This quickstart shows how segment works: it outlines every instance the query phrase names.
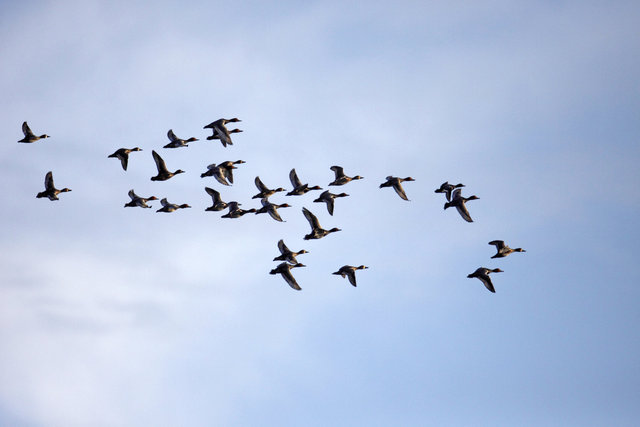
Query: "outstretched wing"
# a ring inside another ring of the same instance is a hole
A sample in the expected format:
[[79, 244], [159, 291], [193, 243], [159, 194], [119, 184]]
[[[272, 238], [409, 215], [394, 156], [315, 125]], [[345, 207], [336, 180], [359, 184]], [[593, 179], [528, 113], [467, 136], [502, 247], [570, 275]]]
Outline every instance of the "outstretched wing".
[[500, 240], [495, 240], [488, 243], [488, 244], [496, 246], [496, 248], [498, 251], [504, 248], [505, 246], [505, 245], [504, 241]]
[[212, 197], [214, 204], [219, 202], [220, 200], [221, 202], [220, 194], [219, 192], [209, 187], [205, 187], [206, 192]]
[[281, 274], [284, 279], [289, 285], [292, 288], [296, 290], [301, 290], [301, 288], [297, 283], [291, 272], [289, 268], [282, 270]]
[[338, 166], [331, 166], [330, 168], [335, 174], [335, 178], [336, 180], [340, 178], [345, 176], [344, 172], [342, 167]]
[[52, 173], [50, 170], [46, 175], [45, 178], [44, 185], [46, 190], [52, 190], [55, 188]]
[[404, 200], [409, 201], [403, 188], [401, 185], [400, 181], [397, 181], [393, 183], [393, 187], [397, 194]]
[[355, 270], [351, 268], [346, 271], [346, 274], [350, 283], [355, 287], [357, 286], [356, 283], [356, 281]]
[[224, 185], [228, 186], [231, 185], [227, 181], [225, 177], [225, 171], [224, 169], [219, 167], [215, 167], [214, 169], [213, 167], [213, 175], [216, 180], [220, 183]]
[[22, 123], [22, 130], [25, 137], [33, 137], [35, 136], [29, 127], [26, 121]]
[[214, 129], [223, 146], [232, 145], [232, 142], [229, 133], [227, 129], [222, 122], [217, 122], [219, 123], [214, 124]]
[[283, 240], [281, 238], [277, 243], [279, 251], [284, 255], [291, 252], [285, 244]]
[[129, 197], [134, 201], [139, 198], [135, 193], [133, 189], [131, 189], [128, 193]]
[[168, 137], [171, 142], [173, 142], [177, 140], [178, 139], [172, 130], [173, 129], [170, 129], [167, 134]]
[[317, 217], [313, 214], [307, 209], [303, 207], [302, 211], [305, 217], [309, 223], [312, 229], [321, 228], [318, 221]]
[[254, 182], [256, 186], [261, 193], [269, 191], [269, 190], [263, 183], [257, 175], [254, 181]]
[[456, 205], [456, 208], [458, 212], [465, 221], [469, 222], [473, 222], [473, 221], [464, 203], [460, 203]]
[[290, 181], [294, 189], [300, 187], [302, 184], [298, 177], [296, 172], [295, 169], [295, 168], [290, 171], [289, 176]]
[[153, 158], [156, 164], [157, 169], [159, 173], [168, 173], [168, 170], [164, 161], [157, 153], [154, 149], [152, 152]]
[[273, 204], [269, 204], [271, 205], [267, 208], [267, 211], [271, 217], [275, 220], [279, 222], [283, 222], [283, 220], [277, 211], [275, 206]]
[[461, 194], [461, 190], [462, 189], [458, 188], [453, 191], [451, 198], [455, 200], [456, 199], [462, 197]]
[[489, 276], [485, 274], [486, 275], [479, 275], [478, 277], [482, 282], [487, 289], [493, 293], [495, 293], [495, 289]]

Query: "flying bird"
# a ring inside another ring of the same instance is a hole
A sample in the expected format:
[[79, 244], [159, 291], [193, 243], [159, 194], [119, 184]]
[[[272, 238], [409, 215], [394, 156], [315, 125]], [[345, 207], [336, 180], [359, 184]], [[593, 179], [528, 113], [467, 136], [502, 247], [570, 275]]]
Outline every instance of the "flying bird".
[[252, 199], [259, 198], [261, 199], [269, 197], [277, 192], [285, 191], [285, 189], [280, 187], [275, 189], [269, 189], [260, 179], [257, 175], [254, 181], [256, 187], [257, 187], [260, 192], [252, 197]]
[[174, 212], [179, 209], [191, 208], [192, 207], [187, 204], [183, 204], [179, 205], [171, 203], [168, 202], [166, 198], [161, 199], [161, 203], [163, 207], [157, 210], [156, 212], [162, 212], [169, 213]]
[[407, 181], [416, 181], [412, 177], [400, 178], [399, 177], [387, 176], [386, 178], [386, 182], [380, 184], [379, 188], [388, 187], [393, 187], [397, 194], [404, 200], [409, 201], [403, 188], [402, 187], [401, 183]]
[[353, 180], [359, 180], [364, 178], [358, 175], [352, 177], [346, 176], [342, 167], [338, 166], [331, 166], [330, 169], [335, 172], [335, 177], [334, 181], [327, 185], [332, 186], [339, 186], [344, 185], [348, 183]]
[[465, 187], [465, 185], [460, 183], [455, 185], [451, 184], [449, 184], [447, 180], [447, 182], [442, 183], [439, 188], [434, 191], [436, 193], [445, 193], [445, 194], [447, 201], [451, 201], [451, 199], [452, 191], [456, 189], [457, 188]]
[[323, 229], [319, 224], [317, 217], [307, 209], [303, 207], [302, 210], [305, 217], [309, 223], [311, 227], [311, 233], [304, 236], [304, 240], [317, 239], [324, 237], [329, 234], [335, 232], [342, 230], [338, 228], [333, 228], [329, 230]]
[[465, 204], [467, 201], [480, 199], [474, 195], [466, 198], [461, 195], [461, 190], [462, 189], [458, 188], [453, 191], [452, 198], [450, 202], [445, 203], [444, 208], [445, 210], [450, 207], [455, 207], [463, 219], [468, 222], [473, 222], [471, 217]]
[[188, 142], [198, 141], [198, 139], [194, 137], [192, 137], [186, 140], [184, 139], [177, 138], [172, 129], [170, 129], [167, 134], [168, 139], [169, 137], [170, 143], [164, 146], [163, 148], [171, 148], [188, 147]]
[[24, 138], [18, 141], [18, 143], [32, 143], [38, 140], [46, 138], [49, 138], [49, 135], [45, 134], [39, 135], [41, 136], [36, 136], [31, 130], [28, 125], [26, 121], [22, 123], [22, 131], [24, 135]]
[[120, 160], [121, 162], [122, 167], [125, 171], [127, 170], [129, 154], [132, 152], [141, 151], [143, 150], [138, 147], [135, 147], [131, 149], [123, 148], [121, 148], [117, 150], [112, 154], [107, 157], [110, 158], [116, 158]]
[[212, 197], [212, 205], [204, 210], [207, 211], [220, 211], [226, 209], [229, 205], [221, 199], [219, 192], [209, 187], [205, 187], [205, 191]]
[[344, 265], [338, 271], [331, 273], [335, 275], [339, 275], [343, 278], [347, 277], [350, 283], [356, 288], [356, 281], [355, 270], [365, 269], [369, 268], [363, 265], [356, 267], [348, 265]]
[[151, 196], [147, 198], [144, 198], [137, 195], [132, 188], [128, 193], [128, 194], [131, 199], [131, 201], [125, 204], [124, 207], [132, 207], [151, 208], [151, 206], [147, 205], [147, 201], [158, 200], [155, 196]]
[[344, 193], [335, 194], [331, 193], [327, 190], [325, 191], [316, 199], [312, 202], [322, 202], [326, 203], [329, 214], [333, 217], [334, 205], [334, 199], [337, 198], [350, 196], [348, 194]]
[[184, 171], [180, 169], [176, 170], [175, 172], [171, 172], [168, 170], [164, 161], [154, 150], [152, 153], [158, 172], [157, 176], [151, 177], [151, 181], [165, 181], [178, 174], [184, 173]]
[[513, 249], [506, 245], [504, 241], [500, 240], [495, 240], [488, 243], [489, 245], [493, 245], [496, 247], [497, 253], [490, 258], [500, 258], [505, 257], [514, 252], [527, 252], [521, 248], [517, 248]]
[[275, 220], [279, 222], [284, 222], [277, 211], [278, 208], [292, 207], [287, 203], [281, 204], [274, 204], [268, 201], [266, 197], [261, 200], [262, 208], [256, 210], [255, 214], [268, 213]]
[[281, 253], [281, 255], [274, 258], [273, 261], [285, 261], [291, 264], [297, 264], [298, 262], [296, 258], [296, 255], [305, 254], [309, 252], [303, 249], [299, 251], [295, 252], [291, 251], [285, 244], [282, 239], [278, 241], [278, 248]]
[[478, 268], [474, 273], [469, 274], [467, 277], [470, 278], [477, 278], [484, 284], [487, 289], [493, 293], [495, 293], [495, 289], [489, 276], [489, 274], [493, 272], [495, 273], [500, 272], [504, 272], [498, 268], [494, 269], [490, 269], [482, 267]]
[[300, 263], [293, 264], [293, 265], [286, 262], [281, 262], [276, 268], [271, 270], [270, 274], [274, 275], [277, 274], [281, 274], [284, 279], [290, 287], [296, 290], [301, 290], [301, 288], [296, 281], [292, 274], [290, 270], [296, 267], [307, 267]]
[[321, 190], [322, 188], [316, 185], [310, 188], [308, 184], [302, 184], [296, 173], [295, 168], [290, 171], [289, 175], [290, 181], [293, 187], [292, 191], [286, 194], [288, 196], [293, 196], [302, 195], [312, 190]]
[[228, 206], [229, 210], [227, 214], [220, 216], [223, 218], [238, 218], [248, 213], [255, 213], [256, 211], [257, 210], [253, 208], [246, 210], [239, 208], [239, 203], [235, 201], [233, 201], [228, 203]]
[[225, 125], [230, 122], [241, 122], [241, 120], [237, 118], [227, 119], [221, 118], [205, 126], [204, 125], [204, 129], [208, 128], [212, 129], [213, 133], [212, 136], [206, 139], [219, 139], [223, 145], [225, 147], [233, 144], [228, 130]]
[[58, 195], [64, 192], [70, 192], [72, 189], [64, 188], [59, 190], [55, 188], [53, 177], [51, 170], [46, 174], [44, 183], [45, 191], [39, 192], [36, 196], [36, 198], [48, 198], [52, 201], [59, 200]]

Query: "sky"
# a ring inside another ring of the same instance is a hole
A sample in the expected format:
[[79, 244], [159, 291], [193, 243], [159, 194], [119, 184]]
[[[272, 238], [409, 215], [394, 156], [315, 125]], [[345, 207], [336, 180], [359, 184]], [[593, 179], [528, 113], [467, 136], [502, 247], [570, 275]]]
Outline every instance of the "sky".
[[[0, 426], [51, 426], [450, 425], [454, 426], [635, 425], [640, 415], [640, 285], [634, 268], [640, 254], [640, 143], [640, 47], [637, 35], [640, 5], [632, 1], [495, 1], [435, 2], [167, 2], [33, 1], [0, 3], [0, 168], [4, 191], [0, 240]], [[281, 211], [283, 224], [261, 214], [228, 220], [204, 209], [212, 204], [203, 187], [211, 186], [246, 208], [259, 207], [253, 180], [258, 175], [267, 186], [291, 188], [287, 173], [295, 167], [302, 181], [328, 188], [334, 164], [365, 178], [336, 189], [351, 195], [337, 201], [334, 216], [314, 200], [318, 191], [297, 198], [275, 195], [271, 201], [293, 205]], [[280, 238], [292, 249], [310, 251], [298, 259], [307, 266], [292, 270], [303, 291], [295, 292], [278, 276], [269, 275]], [[171, 214], [123, 207], [129, 190], [193, 206]], [[464, 184], [473, 223], [467, 223], [433, 191], [444, 181]], [[202, 126], [222, 117], [242, 119], [232, 147], [204, 139], [211, 133]], [[208, 164], [241, 159], [231, 188], [200, 176]], [[309, 229], [301, 207], [314, 211], [323, 227], [343, 229], [320, 240], [303, 241]], [[187, 171], [165, 182], [153, 182], [152, 149], [162, 154], [169, 168]], [[72, 188], [55, 202], [35, 198], [50, 170], [58, 187]], [[388, 175], [416, 178], [404, 185], [410, 202], [379, 186]], [[467, 275], [480, 266], [505, 270], [492, 275], [495, 295]], [[528, 251], [497, 260], [489, 241], [498, 239]], [[357, 274], [357, 288], [332, 273], [344, 264], [369, 266]], [[136, 146], [144, 151], [131, 154], [128, 171], [107, 156], [119, 148]], [[163, 149], [170, 128], [181, 138], [198, 137], [188, 148]], [[18, 144], [25, 119], [35, 133], [52, 137], [32, 144]]]

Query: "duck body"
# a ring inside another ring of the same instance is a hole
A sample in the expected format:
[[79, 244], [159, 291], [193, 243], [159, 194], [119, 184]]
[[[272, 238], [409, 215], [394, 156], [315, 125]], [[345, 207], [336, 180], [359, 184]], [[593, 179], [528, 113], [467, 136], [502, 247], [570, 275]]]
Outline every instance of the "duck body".
[[480, 267], [466, 277], [471, 278], [478, 278], [490, 292], [495, 293], [495, 289], [489, 276], [490, 273], [504, 272], [498, 268], [494, 269], [490, 269], [482, 267]]
[[40, 192], [36, 195], [36, 198], [47, 198], [52, 201], [59, 200], [58, 196], [60, 193], [69, 192], [72, 190], [68, 188], [59, 189], [61, 190], [55, 188], [54, 181], [50, 170], [45, 176], [44, 186], [46, 191]]
[[226, 127], [226, 124], [232, 122], [241, 122], [241, 120], [237, 118], [227, 119], [222, 118], [212, 122], [204, 127], [204, 129], [208, 128], [212, 129], [213, 133], [212, 136], [206, 139], [219, 139], [225, 148], [228, 145], [232, 145], [233, 143], [230, 136], [230, 133]]
[[49, 135], [45, 134], [39, 135], [41, 136], [36, 136], [31, 130], [28, 125], [26, 121], [22, 123], [22, 130], [24, 135], [23, 139], [19, 140], [18, 143], [32, 143], [41, 139], [49, 138]]
[[177, 138], [172, 129], [170, 129], [167, 134], [168, 139], [169, 137], [170, 143], [164, 146], [163, 148], [173, 148], [188, 147], [188, 143], [191, 142], [198, 141], [198, 139], [194, 137], [192, 137], [188, 139], [183, 139]]
[[302, 184], [296, 173], [295, 168], [290, 171], [289, 175], [290, 181], [294, 189], [286, 194], [288, 196], [296, 196], [305, 194], [312, 190], [321, 190], [322, 188], [316, 185], [310, 188], [308, 184]]
[[248, 213], [255, 213], [256, 209], [253, 208], [246, 210], [239, 208], [240, 203], [233, 201], [228, 203], [228, 206], [229, 210], [227, 214], [220, 216], [223, 218], [238, 218]]
[[319, 224], [317, 217], [307, 209], [303, 208], [302, 210], [305, 217], [308, 221], [311, 227], [311, 232], [304, 236], [304, 240], [319, 239], [324, 237], [329, 234], [335, 232], [342, 230], [338, 228], [333, 228], [329, 230], [324, 230]]
[[364, 178], [358, 175], [352, 177], [346, 176], [342, 167], [338, 166], [331, 166], [330, 168], [335, 174], [335, 178], [333, 182], [329, 183], [329, 186], [339, 186], [344, 185], [354, 180], [359, 180]]
[[521, 248], [517, 248], [513, 249], [506, 245], [504, 241], [500, 240], [495, 240], [488, 243], [489, 245], [493, 245], [496, 247], [497, 253], [491, 257], [492, 259], [505, 257], [515, 252], [527, 252]]
[[256, 210], [255, 214], [267, 213], [275, 220], [279, 222], [284, 222], [277, 211], [278, 208], [292, 207], [287, 203], [281, 204], [274, 204], [268, 201], [266, 197], [261, 200], [262, 208]]
[[437, 189], [433, 192], [438, 193], [444, 193], [446, 197], [447, 201], [451, 201], [451, 197], [452, 193], [456, 188], [460, 188], [465, 187], [465, 185], [460, 183], [455, 185], [451, 184], [449, 184], [447, 180]]
[[128, 194], [131, 199], [131, 201], [125, 204], [124, 207], [132, 207], [151, 208], [151, 206], [147, 205], [147, 201], [159, 200], [155, 196], [151, 196], [147, 198], [137, 196], [133, 189], [131, 189]]
[[455, 207], [460, 215], [465, 221], [469, 222], [473, 222], [465, 203], [471, 200], [475, 200], [479, 199], [477, 196], [473, 195], [467, 198], [463, 197], [461, 194], [461, 190], [462, 189], [458, 188], [453, 191], [452, 198], [450, 202], [445, 203], [444, 208], [445, 210], [450, 207]]
[[280, 187], [275, 189], [269, 189], [260, 179], [257, 175], [254, 181], [256, 187], [260, 192], [252, 197], [252, 199], [258, 198], [262, 199], [267, 198], [271, 196], [277, 192], [285, 191], [285, 189]]
[[281, 274], [283, 278], [291, 288], [299, 291], [301, 288], [293, 276], [291, 272], [291, 268], [301, 267], [305, 267], [305, 265], [300, 263], [290, 264], [286, 262], [281, 262], [276, 268], [271, 270], [270, 273], [271, 275]]
[[116, 158], [120, 160], [122, 167], [125, 171], [127, 170], [129, 155], [132, 152], [143, 151], [139, 147], [135, 147], [131, 149], [125, 148], [121, 148], [117, 150], [112, 154], [107, 157], [110, 158]]
[[281, 253], [281, 255], [274, 258], [273, 261], [285, 261], [291, 264], [297, 264], [298, 262], [295, 256], [308, 253], [307, 251], [303, 249], [299, 251], [295, 252], [291, 251], [285, 244], [282, 239], [278, 241], [278, 248]]
[[192, 207], [187, 204], [183, 204], [179, 205], [171, 203], [169, 203], [167, 199], [163, 198], [161, 201], [161, 203], [163, 207], [157, 210], [156, 212], [160, 212], [169, 213], [174, 212], [179, 209], [191, 208]]
[[345, 197], [350, 196], [345, 193], [335, 194], [331, 193], [327, 190], [325, 191], [316, 199], [312, 202], [321, 202], [326, 203], [329, 214], [333, 216], [335, 198]]
[[205, 187], [205, 191], [212, 197], [212, 205], [204, 210], [207, 211], [220, 211], [226, 209], [229, 205], [221, 199], [219, 192], [209, 187]]
[[406, 181], [416, 181], [412, 177], [400, 178], [399, 177], [387, 176], [386, 178], [386, 182], [380, 184], [379, 188], [391, 187], [395, 190], [399, 197], [400, 197], [404, 200], [409, 201], [403, 188], [401, 184]]
[[357, 287], [356, 281], [355, 270], [365, 269], [369, 268], [363, 265], [356, 267], [348, 265], [344, 265], [338, 271], [331, 273], [335, 275], [339, 275], [343, 278], [347, 277], [352, 286]]
[[180, 169], [176, 170], [175, 172], [171, 172], [168, 170], [164, 161], [154, 150], [152, 153], [158, 172], [157, 176], [151, 177], [151, 181], [164, 181], [169, 179], [178, 174], [184, 173], [184, 171]]

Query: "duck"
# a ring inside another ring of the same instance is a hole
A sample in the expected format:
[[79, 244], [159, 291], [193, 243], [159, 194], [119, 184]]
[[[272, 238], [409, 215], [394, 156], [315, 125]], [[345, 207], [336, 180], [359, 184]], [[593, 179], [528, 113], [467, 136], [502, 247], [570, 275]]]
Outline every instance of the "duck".
[[268, 213], [275, 220], [279, 222], [284, 222], [277, 211], [278, 208], [292, 207], [287, 203], [281, 204], [274, 204], [268, 201], [266, 197], [261, 200], [262, 208], [256, 210], [255, 214]]
[[120, 160], [121, 162], [122, 167], [125, 171], [127, 170], [129, 154], [132, 152], [143, 151], [139, 147], [135, 147], [130, 149], [126, 148], [121, 148], [117, 150], [112, 154], [107, 157], [110, 158], [116, 158]]
[[269, 274], [275, 275], [280, 273], [284, 279], [290, 287], [298, 291], [302, 289], [298, 284], [292, 274], [290, 270], [297, 267], [307, 267], [303, 264], [299, 263], [294, 264], [290, 264], [286, 262], [281, 262], [276, 268], [271, 270]]
[[493, 269], [489, 269], [484, 267], [480, 267], [466, 277], [471, 278], [478, 278], [485, 286], [490, 292], [495, 293], [495, 289], [489, 276], [490, 272], [491, 273], [503, 272], [504, 271], [498, 268]]
[[171, 148], [188, 147], [188, 143], [191, 142], [198, 141], [198, 139], [194, 137], [192, 137], [186, 140], [178, 138], [176, 136], [172, 130], [173, 129], [170, 129], [167, 134], [168, 137], [171, 142], [163, 147], [164, 148]]
[[465, 203], [470, 200], [475, 200], [479, 199], [477, 196], [473, 195], [467, 198], [463, 197], [461, 194], [461, 190], [462, 189], [458, 188], [453, 191], [452, 198], [450, 202], [445, 203], [444, 208], [445, 210], [450, 207], [455, 206], [460, 215], [465, 221], [469, 222], [473, 222], [467, 209]]
[[332, 186], [339, 186], [344, 185], [348, 183], [353, 180], [359, 180], [364, 178], [358, 175], [352, 177], [346, 176], [342, 167], [338, 166], [331, 166], [330, 168], [335, 174], [335, 180], [327, 185]]
[[[214, 128], [213, 133], [213, 135], [207, 137], [206, 139], [209, 140], [220, 140], [220, 137], [218, 133], [217, 133]], [[229, 130], [228, 131], [229, 134], [240, 133], [244, 131], [236, 128], [235, 129]], [[222, 145], [226, 147], [225, 143]]]
[[224, 147], [233, 144], [228, 130], [225, 125], [231, 122], [241, 122], [241, 120], [237, 118], [227, 119], [222, 118], [212, 122], [204, 127], [204, 129], [208, 128], [212, 129], [213, 133], [210, 139], [216, 139], [215, 137], [220, 140]]
[[223, 218], [238, 218], [248, 213], [255, 213], [256, 209], [252, 208], [247, 210], [244, 210], [238, 207], [240, 205], [237, 201], [233, 201], [228, 203], [228, 206], [229, 210], [227, 214], [220, 216]]
[[247, 162], [240, 160], [235, 161], [227, 161], [217, 164], [211, 164], [207, 166], [207, 171], [201, 174], [201, 178], [208, 176], [213, 176], [219, 182], [224, 185], [230, 186], [229, 185], [233, 184], [233, 169], [237, 169], [234, 164], [242, 164]]
[[307, 209], [303, 207], [302, 211], [305, 217], [309, 223], [311, 227], [311, 233], [304, 236], [304, 240], [317, 239], [324, 237], [329, 234], [334, 232], [341, 231], [341, 229], [335, 227], [329, 230], [322, 229], [317, 218], [317, 217]]
[[184, 173], [184, 170], [179, 169], [174, 172], [169, 172], [163, 159], [159, 156], [155, 150], [153, 150], [152, 153], [158, 172], [157, 176], [151, 177], [151, 181], [164, 181], [169, 179], [178, 174]]
[[256, 187], [257, 187], [260, 192], [252, 197], [252, 199], [258, 198], [262, 199], [267, 198], [276, 193], [277, 192], [281, 192], [286, 190], [280, 187], [275, 189], [269, 189], [260, 179], [257, 175], [254, 181]]
[[380, 184], [379, 188], [388, 187], [393, 187], [397, 194], [404, 200], [409, 201], [404, 190], [401, 185], [402, 182], [409, 181], [416, 181], [412, 177], [400, 178], [399, 177], [387, 176], [386, 178], [386, 182]]
[[369, 267], [362, 265], [356, 267], [348, 265], [344, 265], [338, 271], [331, 273], [335, 275], [339, 275], [343, 278], [347, 277], [350, 283], [356, 288], [356, 281], [355, 270], [367, 269]]
[[451, 201], [451, 199], [452, 191], [456, 189], [456, 188], [460, 188], [465, 187], [465, 185], [460, 183], [455, 185], [451, 184], [450, 184], [446, 180], [437, 190], [436, 188], [435, 193], [445, 193], [447, 201]]
[[124, 207], [132, 207], [151, 208], [151, 206], [147, 205], [147, 201], [159, 200], [155, 196], [151, 196], [147, 198], [144, 198], [137, 196], [132, 188], [128, 193], [128, 194], [131, 199], [131, 201], [125, 204]]
[[229, 206], [226, 202], [222, 201], [219, 192], [209, 187], [205, 187], [205, 191], [212, 197], [212, 205], [204, 210], [207, 211], [220, 211], [225, 209]]
[[330, 215], [333, 216], [334, 206], [334, 199], [336, 198], [349, 196], [348, 194], [344, 193], [335, 194], [331, 193], [327, 190], [325, 191], [316, 199], [312, 202], [323, 202], [327, 204], [327, 209]]
[[297, 264], [298, 262], [296, 256], [307, 253], [309, 252], [303, 249], [299, 251], [295, 252], [291, 251], [286, 245], [282, 239], [277, 242], [278, 248], [281, 253], [281, 255], [274, 258], [273, 261], [285, 261], [291, 264]]
[[289, 175], [290, 181], [293, 187], [292, 191], [286, 194], [288, 196], [293, 196], [302, 195], [312, 190], [322, 190], [322, 188], [316, 185], [310, 188], [308, 184], [302, 184], [298, 177], [295, 168], [290, 171]]
[[59, 200], [58, 195], [61, 193], [73, 191], [68, 188], [64, 188], [59, 190], [55, 188], [53, 177], [50, 170], [45, 176], [44, 186], [46, 191], [40, 192], [36, 195], [36, 198], [48, 198], [52, 201]]
[[521, 248], [517, 248], [513, 249], [506, 245], [504, 241], [500, 240], [494, 240], [488, 243], [489, 245], [493, 245], [496, 247], [497, 253], [490, 258], [500, 258], [505, 257], [509, 255], [514, 252], [527, 252]]
[[50, 136], [46, 134], [43, 134], [39, 136], [36, 136], [31, 130], [28, 125], [26, 121], [22, 123], [22, 131], [24, 135], [24, 138], [18, 141], [18, 143], [32, 143], [41, 139], [49, 138]]
[[187, 204], [183, 204], [179, 205], [171, 203], [168, 202], [166, 198], [164, 198], [160, 201], [163, 207], [157, 210], [156, 212], [161, 212], [170, 213], [175, 211], [179, 209], [191, 208], [191, 206]]

